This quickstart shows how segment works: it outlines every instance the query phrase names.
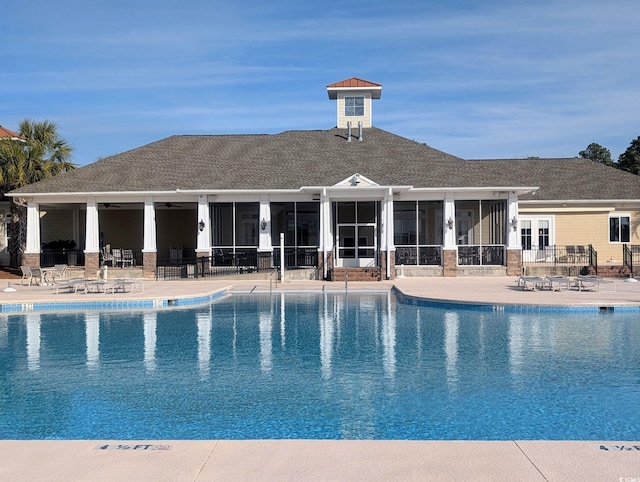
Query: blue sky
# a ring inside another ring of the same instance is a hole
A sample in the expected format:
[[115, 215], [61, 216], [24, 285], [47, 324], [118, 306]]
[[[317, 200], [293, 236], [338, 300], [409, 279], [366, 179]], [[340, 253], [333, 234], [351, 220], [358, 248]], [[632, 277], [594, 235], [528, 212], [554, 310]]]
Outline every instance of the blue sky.
[[464, 158], [573, 157], [593, 141], [609, 148], [615, 160], [640, 133], [640, 3], [636, 0], [482, 0], [306, 2], [242, 0], [238, 1], [196, 0], [185, 2], [158, 0], [35, 0], [3, 10], [0, 20], [0, 124], [14, 130], [23, 118], [56, 121], [63, 137], [75, 147], [74, 162], [80, 165], [175, 134], [273, 133], [294, 129], [327, 129], [335, 126], [335, 104], [327, 98], [326, 85], [354, 76], [382, 84], [382, 98], [374, 103], [373, 125]]

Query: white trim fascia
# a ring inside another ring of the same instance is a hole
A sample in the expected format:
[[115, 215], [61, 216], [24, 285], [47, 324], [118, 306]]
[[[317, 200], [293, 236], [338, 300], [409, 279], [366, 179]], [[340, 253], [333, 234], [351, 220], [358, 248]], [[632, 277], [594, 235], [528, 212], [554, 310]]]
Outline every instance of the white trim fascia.
[[538, 190], [540, 187], [528, 187], [524, 186], [512, 187], [507, 186], [495, 187], [481, 187], [483, 186], [467, 187], [443, 186], [442, 187], [424, 188], [413, 188], [412, 191], [419, 192], [423, 191], [426, 192], [430, 191], [449, 192], [467, 192], [471, 191], [492, 192], [504, 192], [511, 191], [516, 192], [519, 194], [523, 194]]
[[378, 185], [360, 186], [342, 185], [336, 184], [338, 185], [326, 186], [302, 186], [299, 191], [305, 192], [309, 191], [315, 193], [320, 193], [324, 190], [331, 191], [350, 191], [373, 190], [384, 190], [393, 189], [394, 193], [399, 192], [412, 190], [413, 186], [398, 186]]
[[520, 199], [519, 202], [521, 204], [578, 204], [582, 205], [589, 204], [597, 204], [628, 203], [635, 203], [640, 204], [640, 199], [610, 199], [588, 200], [578, 200], [574, 199], [568, 200], [524, 200]]
[[361, 92], [370, 92], [372, 100], [378, 100], [381, 96], [382, 86], [360, 86], [356, 87], [327, 87], [327, 92], [331, 100], [336, 100], [338, 92], [354, 92], [352, 93]]

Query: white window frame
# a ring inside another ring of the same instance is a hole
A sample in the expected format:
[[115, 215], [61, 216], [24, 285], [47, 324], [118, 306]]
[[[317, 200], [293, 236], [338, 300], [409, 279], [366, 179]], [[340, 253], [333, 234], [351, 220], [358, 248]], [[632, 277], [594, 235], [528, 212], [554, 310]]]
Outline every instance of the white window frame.
[[[346, 96], [344, 99], [345, 117], [363, 117], [365, 108], [365, 96]], [[362, 105], [360, 106], [356, 105], [356, 99], [362, 99]], [[347, 112], [349, 108], [353, 109], [353, 113], [351, 114]], [[349, 105], [348, 103], [351, 99], [353, 105]], [[357, 109], [361, 109], [361, 113], [357, 113]]]
[[[612, 212], [614, 213], [609, 213], [607, 230], [608, 234], [608, 240], [610, 244], [627, 244], [631, 242], [631, 232], [630, 228], [631, 218], [631, 214], [624, 212]], [[611, 241], [611, 218], [618, 218], [618, 241]], [[620, 219], [622, 218], [627, 218], [628, 220], [629, 231], [628, 232], [628, 240], [622, 240], [622, 235]]]

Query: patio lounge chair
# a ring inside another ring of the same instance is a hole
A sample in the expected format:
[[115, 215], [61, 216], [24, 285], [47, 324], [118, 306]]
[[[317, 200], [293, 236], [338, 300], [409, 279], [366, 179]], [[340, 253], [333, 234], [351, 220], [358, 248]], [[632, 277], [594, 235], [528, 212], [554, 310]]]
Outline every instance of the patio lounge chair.
[[550, 276], [546, 278], [548, 280], [551, 291], [561, 291], [570, 289], [574, 281], [568, 278], [561, 276]]
[[23, 281], [27, 280], [27, 286], [30, 286], [32, 282], [33, 277], [32, 275], [32, 271], [31, 267], [26, 265], [22, 265], [21, 268], [22, 273], [22, 277], [20, 283], [22, 285], [24, 285]]
[[544, 278], [533, 276], [522, 276], [517, 279], [518, 286], [522, 287], [523, 290], [527, 290], [532, 291], [541, 290], [545, 288], [550, 286], [549, 280]]
[[132, 292], [138, 290], [142, 292], [144, 288], [143, 281], [129, 278], [121, 278], [119, 279], [115, 279], [108, 289], [110, 289], [112, 293], [126, 293], [127, 291]]
[[616, 291], [616, 286], [614, 281], [612, 280], [593, 275], [581, 275], [576, 278], [578, 287], [580, 291], [586, 290], [599, 291], [601, 286], [607, 286], [611, 287], [614, 292]]
[[86, 278], [77, 277], [77, 278], [66, 279], [61, 281], [55, 285], [56, 290], [56, 294], [59, 294], [61, 290], [71, 293], [76, 293], [79, 291], [86, 293], [87, 287], [87, 283], [91, 281]]

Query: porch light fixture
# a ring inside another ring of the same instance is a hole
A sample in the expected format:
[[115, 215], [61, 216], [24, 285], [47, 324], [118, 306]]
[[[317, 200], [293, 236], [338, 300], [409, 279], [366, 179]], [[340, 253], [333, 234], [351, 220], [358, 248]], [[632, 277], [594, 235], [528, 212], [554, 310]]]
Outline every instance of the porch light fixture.
[[446, 222], [448, 226], [448, 227], [451, 231], [453, 229], [454, 221], [452, 217], [449, 217], [447, 221]]
[[518, 224], [518, 220], [516, 216], [514, 216], [511, 221], [511, 225], [514, 231], [518, 230], [517, 229]]
[[200, 232], [204, 231], [205, 225], [204, 220], [203, 222], [202, 218], [198, 224], [199, 230]]
[[260, 226], [262, 231], [266, 230], [267, 222], [265, 218], [261, 218], [263, 219], [260, 222]]

